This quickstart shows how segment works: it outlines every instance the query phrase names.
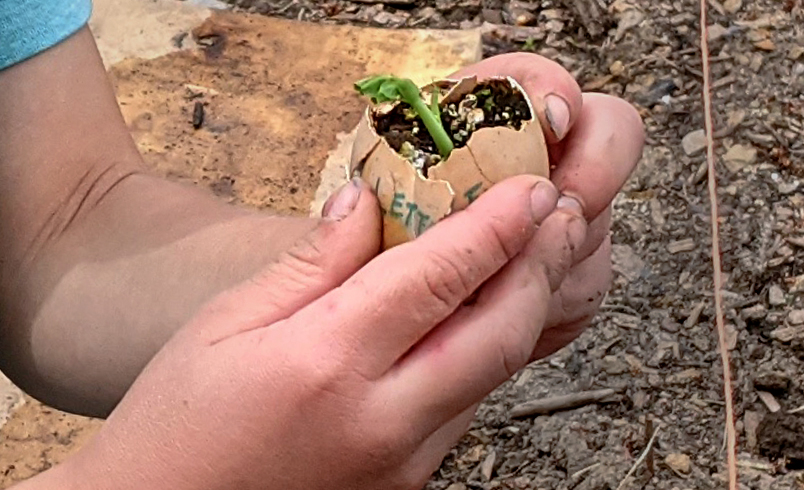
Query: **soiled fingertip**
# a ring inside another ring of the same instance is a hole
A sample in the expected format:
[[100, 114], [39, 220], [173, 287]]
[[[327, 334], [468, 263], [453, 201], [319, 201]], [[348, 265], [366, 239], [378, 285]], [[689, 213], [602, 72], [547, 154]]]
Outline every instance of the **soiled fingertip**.
[[556, 207], [559, 197], [557, 189], [547, 179], [538, 179], [535, 183], [531, 190], [530, 201], [531, 210], [534, 223], [541, 223], [551, 214]]
[[358, 178], [354, 178], [339, 189], [326, 201], [322, 211], [322, 216], [327, 219], [334, 221], [339, 221], [347, 217], [356, 207], [364, 188], [362, 181]]
[[531, 253], [535, 264], [540, 264], [544, 269], [551, 291], [557, 291], [572, 266], [575, 262], [575, 258], [586, 240], [587, 226], [584, 218], [564, 213], [553, 213], [545, 222], [537, 233], [537, 239], [532, 245]]
[[556, 207], [558, 209], [579, 217], [584, 217], [584, 207], [578, 198], [570, 195], [563, 194], [558, 200]]
[[545, 109], [544, 107], [545, 116], [552, 132], [556, 140], [561, 141], [569, 130], [571, 115], [569, 105], [563, 97], [555, 94], [549, 94], [544, 98]]
[[580, 216], [572, 216], [567, 226], [567, 242], [573, 254], [574, 255], [583, 245], [586, 239], [588, 225], [584, 218]]

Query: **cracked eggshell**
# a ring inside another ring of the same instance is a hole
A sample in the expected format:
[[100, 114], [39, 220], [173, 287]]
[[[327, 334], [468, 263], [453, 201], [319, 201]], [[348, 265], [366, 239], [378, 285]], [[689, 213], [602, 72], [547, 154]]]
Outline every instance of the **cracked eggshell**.
[[[397, 153], [375, 130], [374, 116], [387, 111], [391, 106], [387, 104], [367, 109], [358, 126], [349, 169], [350, 175], [359, 174], [376, 191], [383, 213], [383, 249], [388, 249], [413, 239], [422, 234], [425, 230], [451, 213], [463, 209], [494, 184], [515, 175], [530, 174], [549, 177], [549, 159], [545, 138], [533, 106], [522, 88], [511, 78], [505, 77], [506, 81], [523, 94], [530, 108], [531, 118], [523, 123], [519, 130], [503, 126], [482, 128], [472, 133], [465, 146], [454, 149], [448, 158], [429, 169], [427, 178], [423, 177], [408, 161]], [[456, 101], [474, 89], [478, 83], [475, 77], [458, 80], [445, 80], [434, 83], [440, 87], [452, 87], [445, 97], [445, 102]]]

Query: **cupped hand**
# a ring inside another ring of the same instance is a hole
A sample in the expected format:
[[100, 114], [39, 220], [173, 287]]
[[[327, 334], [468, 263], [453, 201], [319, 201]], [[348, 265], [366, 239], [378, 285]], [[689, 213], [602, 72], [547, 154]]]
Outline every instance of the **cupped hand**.
[[[457, 72], [453, 77], [476, 75], [480, 78], [495, 76], [510, 76], [520, 83], [531, 99], [547, 139], [551, 161], [551, 179], [562, 195], [558, 206], [585, 216], [589, 226], [587, 238], [574, 255], [573, 265], [559, 289], [552, 298], [545, 332], [532, 353], [532, 360], [545, 357], [572, 341], [591, 323], [610, 285], [611, 277], [610, 229], [612, 201], [622, 187], [640, 159], [644, 142], [644, 132], [642, 122], [636, 110], [624, 100], [601, 94], [583, 93], [574, 78], [557, 63], [535, 54], [515, 53], [491, 58]], [[531, 255], [522, 261], [538, 262], [539, 256]]]
[[292, 249], [257, 277], [217, 297], [166, 345], [143, 372], [92, 443], [52, 476], [67, 481], [72, 473], [97, 488], [136, 489], [407, 489], [420, 488], [466, 429], [480, 400], [527, 363], [548, 317], [549, 304], [586, 237], [586, 222], [576, 215], [554, 210], [559, 194], [548, 180], [522, 175], [496, 185], [465, 210], [450, 216], [416, 240], [378, 255], [380, 218], [376, 199], [364, 183], [349, 184], [325, 207], [328, 217], [307, 240]]

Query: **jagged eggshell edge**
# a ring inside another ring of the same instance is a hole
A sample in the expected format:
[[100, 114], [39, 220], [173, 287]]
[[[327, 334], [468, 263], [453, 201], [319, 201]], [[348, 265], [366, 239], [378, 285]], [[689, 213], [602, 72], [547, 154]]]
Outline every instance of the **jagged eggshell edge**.
[[[454, 150], [448, 159], [429, 169], [428, 178], [436, 180], [443, 180], [450, 183], [455, 194], [452, 210], [457, 211], [463, 209], [493, 185], [512, 176], [527, 174], [549, 177], [550, 169], [548, 150], [545, 137], [531, 101], [525, 91], [512, 77], [499, 77], [523, 94], [531, 114], [531, 118], [523, 123], [519, 130], [503, 126], [482, 128], [472, 133], [465, 146]], [[474, 85], [468, 88], [467, 93], [474, 89]]]
[[[374, 129], [372, 107], [367, 108], [358, 126], [349, 166], [349, 175], [359, 175], [375, 190], [383, 213], [383, 250], [412, 240], [453, 211], [462, 210], [494, 184], [512, 176], [526, 174], [549, 177], [549, 160], [545, 138], [531, 101], [522, 87], [511, 77], [493, 77], [505, 80], [524, 95], [532, 117], [519, 130], [505, 127], [483, 128], [472, 133], [466, 145], [453, 151], [448, 159], [431, 168], [428, 178], [424, 178], [409, 162], [398, 154]], [[445, 100], [450, 100], [471, 92], [478, 83], [474, 76], [458, 80], [441, 80], [430, 85], [441, 87], [452, 85], [445, 96]], [[386, 112], [387, 106], [376, 107], [373, 112]]]
[[364, 181], [372, 187], [378, 198], [383, 214], [383, 251], [411, 240], [420, 235], [428, 228], [445, 217], [451, 212], [454, 193], [449, 183], [445, 181], [431, 180], [423, 178], [410, 163], [389, 146], [386, 140], [378, 135], [371, 123], [371, 109], [367, 109], [358, 127], [349, 168], [350, 175], [359, 174]]

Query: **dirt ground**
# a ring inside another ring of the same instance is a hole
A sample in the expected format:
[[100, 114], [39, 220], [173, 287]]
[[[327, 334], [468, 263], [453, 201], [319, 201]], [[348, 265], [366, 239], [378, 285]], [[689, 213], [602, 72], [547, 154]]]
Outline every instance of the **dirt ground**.
[[[724, 413], [722, 372], [713, 317], [709, 205], [702, 138], [703, 118], [696, 0], [545, 0], [537, 3], [514, 0], [393, 0], [387, 1], [231, 0], [240, 9], [314, 22], [349, 23], [387, 27], [483, 27], [485, 55], [525, 49], [559, 60], [587, 89], [624, 97], [640, 109], [647, 129], [647, 144], [641, 165], [615, 204], [613, 234], [616, 281], [593, 328], [563, 351], [526, 369], [494, 393], [482, 407], [470, 432], [453, 451], [427, 487], [431, 490], [500, 489], [725, 489]], [[733, 365], [741, 483], [744, 489], [804, 489], [804, 292], [804, 50], [804, 3], [800, 0], [709, 0], [715, 120], [728, 346]], [[531, 400], [600, 389], [613, 389], [602, 401], [543, 415], [512, 417], [514, 407]], [[655, 433], [651, 452], [628, 480], [624, 479]], [[230, 188], [225, 179], [213, 182], [224, 193]], [[299, 194], [309, 198], [313, 187]]]

